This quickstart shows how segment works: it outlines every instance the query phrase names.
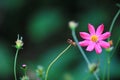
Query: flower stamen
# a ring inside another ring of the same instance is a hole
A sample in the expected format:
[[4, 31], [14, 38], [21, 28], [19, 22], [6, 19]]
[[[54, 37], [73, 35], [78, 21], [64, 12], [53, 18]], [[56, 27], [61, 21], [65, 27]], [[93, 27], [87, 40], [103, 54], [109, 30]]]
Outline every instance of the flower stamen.
[[94, 35], [91, 36], [91, 41], [96, 42], [98, 41], [98, 36]]

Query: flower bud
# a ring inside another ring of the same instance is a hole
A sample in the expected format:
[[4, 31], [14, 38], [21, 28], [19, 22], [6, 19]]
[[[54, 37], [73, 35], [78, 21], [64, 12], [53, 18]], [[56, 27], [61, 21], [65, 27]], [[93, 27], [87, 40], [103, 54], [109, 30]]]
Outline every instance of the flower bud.
[[38, 77], [43, 78], [45, 73], [45, 72], [42, 66], [38, 66], [36, 72]]
[[72, 45], [75, 46], [76, 46], [76, 43], [70, 39], [68, 39], [67, 42]]
[[88, 67], [91, 73], [97, 72], [98, 70], [98, 64], [93, 63], [88, 66]]
[[113, 46], [111, 47], [106, 49], [107, 52], [111, 52], [114, 48]]
[[23, 44], [22, 38], [23, 37], [19, 38], [19, 34], [17, 40], [15, 43], [16, 43], [15, 47], [18, 49], [21, 49], [24, 43]]
[[23, 64], [21, 68], [24, 70], [26, 70], [27, 69], [27, 65], [25, 64]]
[[70, 21], [69, 24], [70, 29], [72, 29], [72, 30], [76, 28], [78, 25], [79, 24], [73, 21]]
[[110, 44], [111, 47], [113, 45], [113, 41], [111, 40], [107, 42]]
[[20, 79], [23, 80], [29, 80], [29, 77], [28, 76], [24, 76]]

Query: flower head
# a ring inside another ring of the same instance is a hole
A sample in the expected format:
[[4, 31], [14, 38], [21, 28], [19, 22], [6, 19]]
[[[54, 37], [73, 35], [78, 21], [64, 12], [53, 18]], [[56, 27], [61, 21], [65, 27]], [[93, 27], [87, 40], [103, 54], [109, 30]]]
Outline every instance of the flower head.
[[16, 43], [15, 47], [18, 49], [21, 49], [23, 45], [24, 44], [22, 40], [24, 38], [20, 37], [22, 38], [19, 38], [19, 34], [17, 40], [15, 43]]
[[86, 40], [82, 41], [79, 42], [80, 46], [84, 46], [82, 47], [87, 46], [86, 50], [89, 51], [93, 51], [95, 48], [96, 53], [99, 54], [102, 52], [102, 48], [109, 48], [110, 46], [109, 42], [103, 41], [108, 38], [109, 38], [111, 34], [109, 33], [111, 32], [107, 32], [103, 33], [104, 27], [104, 25], [103, 24], [99, 25], [96, 31], [95, 30], [94, 26], [90, 24], [88, 24], [89, 33], [91, 34], [89, 34], [85, 32], [80, 32], [80, 36], [84, 39]]

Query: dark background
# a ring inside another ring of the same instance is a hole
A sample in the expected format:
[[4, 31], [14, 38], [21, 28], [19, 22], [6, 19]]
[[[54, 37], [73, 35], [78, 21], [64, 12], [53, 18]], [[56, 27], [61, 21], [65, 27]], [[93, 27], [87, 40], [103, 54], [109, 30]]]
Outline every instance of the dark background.
[[[12, 46], [14, 45], [17, 38], [17, 34], [18, 34], [23, 37], [23, 39], [24, 45], [22, 50], [20, 50], [17, 61], [17, 75], [19, 80], [22, 75], [22, 71], [19, 67], [24, 63], [28, 65], [28, 75], [29, 75], [31, 79], [29, 80], [35, 80], [36, 78], [35, 74], [36, 75], [35, 71], [38, 65], [41, 65], [46, 69], [48, 65], [60, 52], [66, 48], [68, 44], [67, 41], [68, 38], [72, 38], [71, 32], [68, 26], [68, 22], [72, 20], [73, 20], [79, 23], [79, 25], [76, 31], [79, 40], [83, 40], [79, 37], [79, 32], [82, 31], [88, 31], [87, 27], [88, 23], [92, 24], [96, 27], [103, 23], [105, 26], [105, 31], [108, 31], [111, 24], [113, 18], [117, 12], [119, 8], [116, 5], [116, 3], [119, 3], [119, 0], [62, 0], [9, 0], [0, 0], [0, 80], [12, 80], [14, 79], [13, 72], [13, 65], [15, 53], [16, 49]], [[88, 75], [87, 71], [88, 72], [86, 63], [76, 47], [71, 47], [71, 49], [63, 56], [56, 62], [50, 71], [49, 80], [84, 80], [84, 78]], [[120, 67], [119, 69], [120, 64], [119, 60], [120, 54], [119, 45], [118, 45], [116, 50], [115, 51], [115, 55], [111, 65], [111, 80], [114, 79], [120, 79]], [[119, 16], [116, 21], [113, 29], [111, 38], [113, 41], [115, 47], [119, 38], [120, 31], [120, 16]], [[93, 57], [97, 55], [94, 51], [90, 54], [86, 53], [90, 60], [94, 62], [97, 60]], [[105, 61], [102, 56], [101, 60], [103, 61], [99, 64], [102, 66], [105, 64], [101, 63]], [[103, 70], [103, 66], [100, 71], [99, 75], [102, 75]], [[86, 80], [93, 80], [95, 79], [90, 77], [90, 78]], [[106, 54], [105, 50], [104, 49], [102, 55]], [[68, 77], [70, 78], [66, 78], [66, 76]]]

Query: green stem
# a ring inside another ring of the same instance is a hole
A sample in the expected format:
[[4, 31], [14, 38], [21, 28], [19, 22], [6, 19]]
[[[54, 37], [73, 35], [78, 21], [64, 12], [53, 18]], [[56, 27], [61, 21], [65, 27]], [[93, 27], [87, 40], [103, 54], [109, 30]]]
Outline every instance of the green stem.
[[[83, 47], [79, 46], [79, 44], [77, 43], [79, 43], [77, 38], [75, 34], [75, 29], [72, 29], [72, 34], [73, 38], [77, 45], [79, 49], [79, 50], [84, 58], [86, 62], [88, 65], [88, 66], [91, 65], [91, 64], [86, 55], [85, 54], [85, 53], [82, 48]], [[99, 79], [96, 73], [94, 71], [94, 75], [97, 80], [99, 80]]]
[[[103, 71], [103, 76], [102, 80], [105, 80], [106, 68], [107, 68], [107, 64], [106, 60], [107, 62], [106, 56], [107, 58], [107, 53], [105, 56], [105, 61], [106, 59]], [[109, 53], [108, 52], [108, 54], [109, 54]]]
[[106, 65], [105, 63], [103, 74], [103, 79], [101, 80], [105, 80], [105, 75], [106, 69]]
[[51, 68], [51, 67], [58, 59], [59, 58], [71, 47], [71, 44], [66, 48], [54, 59], [49, 65], [46, 72], [45, 79], [46, 80], [47, 80], [48, 76], [49, 69]]
[[118, 3], [115, 5], [118, 6], [120, 9], [120, 4]]
[[110, 64], [108, 64], [108, 79], [106, 80], [110, 80]]
[[[110, 29], [109, 29], [109, 32], [112, 32], [113, 26], [120, 13], [120, 8], [113, 19], [112, 23], [111, 22]], [[108, 60], [107, 60], [107, 63], [108, 63], [108, 73], [107, 73], [107, 79], [110, 80], [110, 58], [111, 58], [110, 55], [108, 55]], [[110, 38], [108, 38], [108, 41], [110, 40]], [[112, 55], [114, 55], [112, 54]], [[109, 54], [109, 53], [108, 53]]]
[[81, 47], [82, 46], [79, 46], [78, 42], [79, 43], [75, 34], [75, 30], [72, 30], [72, 35], [74, 39], [74, 40], [76, 43], [81, 53], [85, 60], [88, 65], [90, 65], [90, 62], [85, 54], [85, 53]]
[[115, 52], [120, 41], [120, 38], [119, 38], [115, 46], [114, 50], [111, 55], [110, 57], [110, 61], [114, 55]]
[[18, 48], [16, 51], [14, 62], [14, 76], [15, 80], [17, 80], [16, 71], [16, 65], [17, 57], [19, 50]]
[[110, 80], [110, 57], [108, 52], [107, 64], [108, 64], [107, 76], [107, 80]]
[[[109, 32], [112, 32], [113, 26], [116, 20], [120, 13], [120, 9], [119, 9], [114, 18], [113, 19], [113, 20], [110, 26]], [[108, 42], [110, 39], [111, 38], [108, 38]]]
[[27, 72], [28, 71], [24, 70], [24, 75], [27, 76]]

